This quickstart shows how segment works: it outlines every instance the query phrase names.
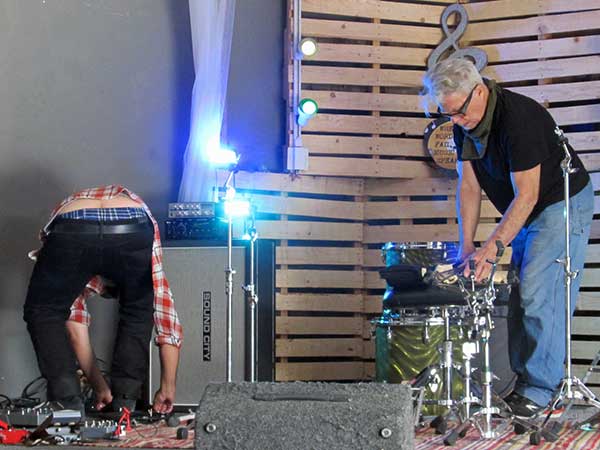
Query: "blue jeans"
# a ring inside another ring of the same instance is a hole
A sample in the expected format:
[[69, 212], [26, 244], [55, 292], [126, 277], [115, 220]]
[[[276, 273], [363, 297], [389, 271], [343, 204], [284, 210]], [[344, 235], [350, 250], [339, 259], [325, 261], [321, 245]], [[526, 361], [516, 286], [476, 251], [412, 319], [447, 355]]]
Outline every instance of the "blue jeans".
[[[519, 290], [511, 296], [508, 316], [510, 361], [513, 370], [518, 376], [515, 391], [542, 406], [547, 406], [564, 375], [565, 351], [565, 281], [563, 265], [554, 261], [565, 258], [564, 201], [547, 206], [533, 222], [522, 229], [512, 243], [513, 254], [510, 267], [520, 278]], [[571, 316], [574, 311], [593, 217], [594, 197], [593, 186], [589, 183], [584, 189], [570, 198], [570, 212], [571, 216], [570, 239], [571, 269], [581, 275], [573, 280], [571, 288]]]

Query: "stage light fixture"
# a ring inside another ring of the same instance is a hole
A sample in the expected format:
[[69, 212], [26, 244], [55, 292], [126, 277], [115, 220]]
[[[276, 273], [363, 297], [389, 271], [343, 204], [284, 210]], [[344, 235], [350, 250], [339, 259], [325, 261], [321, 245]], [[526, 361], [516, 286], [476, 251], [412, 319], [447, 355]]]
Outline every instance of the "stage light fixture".
[[305, 126], [310, 118], [317, 114], [318, 110], [318, 106], [315, 100], [309, 98], [305, 98], [300, 101], [298, 105], [298, 124], [301, 126]]
[[316, 40], [312, 38], [304, 38], [299, 43], [297, 51], [297, 55], [298, 59], [302, 59], [305, 57], [310, 57], [316, 54], [318, 48]]
[[230, 200], [226, 200], [224, 205], [225, 209], [225, 214], [227, 217], [238, 218], [248, 217], [250, 214], [250, 202], [244, 198], [236, 197]]

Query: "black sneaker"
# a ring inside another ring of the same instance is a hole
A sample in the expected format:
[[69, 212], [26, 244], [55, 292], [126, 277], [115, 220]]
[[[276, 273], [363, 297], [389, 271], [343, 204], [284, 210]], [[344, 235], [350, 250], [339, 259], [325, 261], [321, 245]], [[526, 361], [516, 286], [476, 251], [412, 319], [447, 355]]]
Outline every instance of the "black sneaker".
[[526, 397], [521, 395], [516, 392], [513, 392], [508, 396], [504, 399], [507, 404], [510, 408], [513, 414], [519, 417], [531, 418], [538, 415], [540, 413], [546, 408], [539, 405]]

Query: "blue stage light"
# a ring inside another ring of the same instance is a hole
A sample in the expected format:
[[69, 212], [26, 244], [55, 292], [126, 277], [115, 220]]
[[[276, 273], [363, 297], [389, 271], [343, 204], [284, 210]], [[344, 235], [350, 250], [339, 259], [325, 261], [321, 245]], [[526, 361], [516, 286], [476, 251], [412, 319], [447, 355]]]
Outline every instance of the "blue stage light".
[[239, 157], [236, 152], [229, 148], [218, 145], [210, 146], [207, 153], [209, 161], [213, 166], [220, 167], [226, 167], [236, 165], [239, 159]]
[[225, 209], [225, 213], [227, 217], [237, 218], [248, 217], [250, 214], [250, 202], [246, 199], [237, 197], [229, 200], [226, 200], [224, 205]]

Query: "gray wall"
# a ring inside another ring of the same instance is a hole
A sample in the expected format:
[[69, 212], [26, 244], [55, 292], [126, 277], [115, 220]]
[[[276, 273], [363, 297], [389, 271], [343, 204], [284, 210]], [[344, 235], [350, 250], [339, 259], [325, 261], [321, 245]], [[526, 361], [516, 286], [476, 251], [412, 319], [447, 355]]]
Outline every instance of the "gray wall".
[[[57, 202], [70, 193], [81, 188], [110, 183], [122, 183], [142, 195], [158, 219], [165, 217], [167, 202], [176, 200], [181, 174], [181, 163], [189, 129], [189, 115], [193, 68], [187, 0], [0, 0], [0, 284], [0, 393], [14, 396], [39, 373], [22, 317], [22, 305], [33, 264], [25, 254], [37, 246], [37, 232]], [[284, 135], [283, 104], [281, 98], [281, 39], [285, 2], [278, 0], [238, 0], [231, 65], [227, 128], [232, 144], [244, 152], [254, 152], [263, 162], [258, 165], [272, 170], [281, 167], [280, 153]], [[249, 114], [246, 103], [258, 94], [264, 102], [259, 111]], [[252, 51], [263, 46], [260, 54], [252, 55]], [[93, 310], [101, 310], [102, 306], [95, 302]], [[114, 312], [114, 303], [104, 308]], [[108, 345], [105, 335], [99, 345]]]

